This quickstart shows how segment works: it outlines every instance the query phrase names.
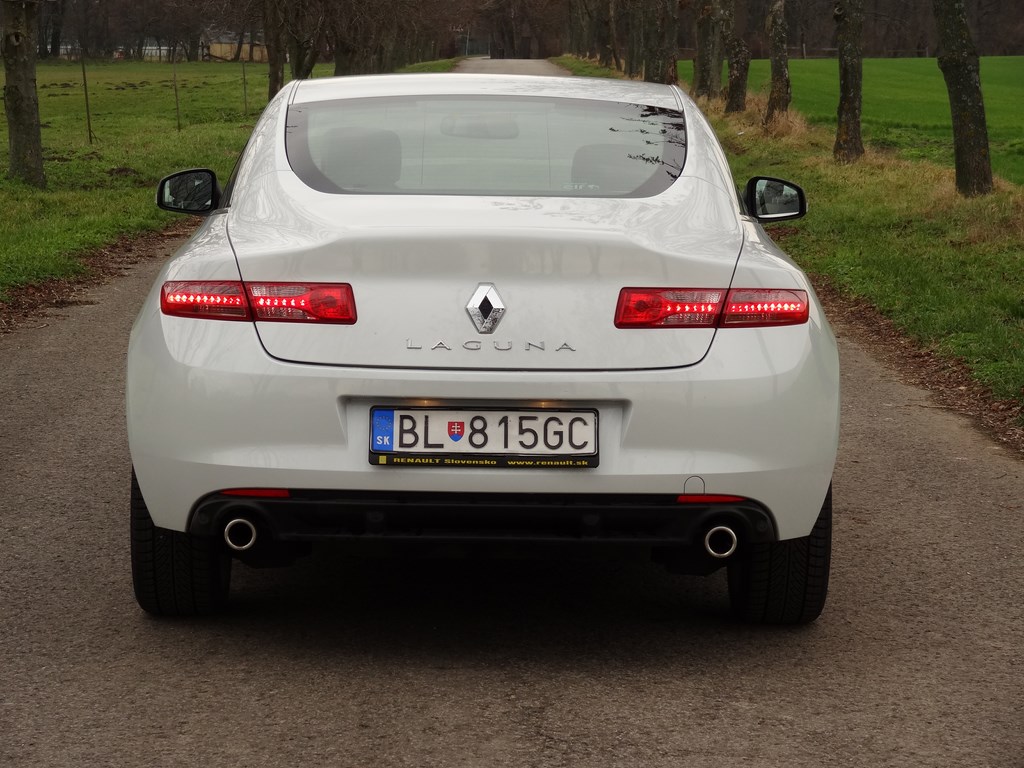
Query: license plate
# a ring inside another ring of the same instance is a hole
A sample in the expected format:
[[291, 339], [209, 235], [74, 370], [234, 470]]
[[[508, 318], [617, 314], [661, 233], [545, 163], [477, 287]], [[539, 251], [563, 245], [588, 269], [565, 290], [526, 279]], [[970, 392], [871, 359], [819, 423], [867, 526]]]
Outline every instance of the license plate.
[[370, 416], [369, 463], [380, 466], [543, 468], [592, 468], [598, 466], [598, 412], [593, 409], [463, 409], [372, 407]]

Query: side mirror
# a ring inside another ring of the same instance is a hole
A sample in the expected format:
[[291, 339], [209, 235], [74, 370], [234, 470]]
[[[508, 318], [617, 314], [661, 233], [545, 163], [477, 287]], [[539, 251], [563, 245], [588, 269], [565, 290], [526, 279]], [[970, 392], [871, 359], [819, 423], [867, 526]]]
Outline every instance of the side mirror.
[[215, 173], [208, 169], [192, 169], [171, 174], [160, 181], [157, 190], [156, 203], [159, 208], [173, 212], [205, 216], [218, 208], [221, 194]]
[[748, 214], [759, 221], [767, 223], [796, 219], [805, 215], [807, 211], [807, 204], [804, 191], [797, 185], [781, 179], [759, 176], [750, 179], [746, 185], [744, 201]]

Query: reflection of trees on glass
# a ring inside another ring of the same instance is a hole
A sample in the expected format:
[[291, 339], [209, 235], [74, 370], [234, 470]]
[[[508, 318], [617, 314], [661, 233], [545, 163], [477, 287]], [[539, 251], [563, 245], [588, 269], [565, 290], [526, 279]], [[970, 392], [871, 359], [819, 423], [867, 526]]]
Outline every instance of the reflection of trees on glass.
[[779, 180], [771, 179], [762, 179], [757, 183], [756, 194], [757, 215], [762, 216], [769, 216], [793, 214], [799, 211], [800, 205], [800, 200], [796, 189]]
[[631, 152], [627, 157], [654, 166], [661, 166], [672, 180], [678, 178], [682, 171], [686, 147], [686, 123], [676, 112], [662, 108], [647, 106], [637, 106], [638, 113], [637, 117], [623, 117], [620, 121], [633, 124], [637, 127], [624, 128], [613, 126], [609, 128], [609, 132], [620, 134], [634, 134], [643, 138], [644, 144], [660, 150], [660, 154], [650, 154], [642, 152]]
[[193, 173], [195, 174], [185, 174], [170, 181], [167, 188], [168, 195], [171, 199], [166, 201], [171, 206], [188, 211], [199, 211], [209, 208], [212, 202], [212, 180], [208, 174]]

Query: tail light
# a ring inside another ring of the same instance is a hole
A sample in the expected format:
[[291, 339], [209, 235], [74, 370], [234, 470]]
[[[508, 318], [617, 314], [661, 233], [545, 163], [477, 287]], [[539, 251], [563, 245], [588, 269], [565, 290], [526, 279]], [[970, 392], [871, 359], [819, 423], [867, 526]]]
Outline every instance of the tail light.
[[212, 319], [237, 320], [251, 320], [248, 302], [241, 282], [215, 282], [173, 281], [164, 283], [161, 293], [161, 309], [164, 314]]
[[356, 321], [356, 310], [351, 286], [347, 284], [260, 283], [245, 283], [252, 309], [257, 320], [280, 321], [317, 322], [351, 324]]
[[642, 289], [626, 288], [620, 292], [616, 313], [615, 326], [621, 328], [679, 327], [713, 327], [720, 313], [726, 290], [678, 289]]
[[353, 324], [357, 318], [353, 292], [349, 284], [295, 283], [249, 283], [225, 281], [169, 281], [163, 285], [161, 293], [161, 311], [168, 315], [200, 318], [229, 320]]
[[729, 292], [720, 326], [725, 327], [751, 327], [793, 325], [806, 323], [810, 314], [806, 290], [734, 289]]
[[808, 321], [809, 313], [807, 291], [792, 289], [739, 289], [625, 288], [620, 291], [615, 317], [615, 325], [619, 328], [651, 328], [674, 327], [706, 328], [711, 327], [759, 327], [801, 324]]

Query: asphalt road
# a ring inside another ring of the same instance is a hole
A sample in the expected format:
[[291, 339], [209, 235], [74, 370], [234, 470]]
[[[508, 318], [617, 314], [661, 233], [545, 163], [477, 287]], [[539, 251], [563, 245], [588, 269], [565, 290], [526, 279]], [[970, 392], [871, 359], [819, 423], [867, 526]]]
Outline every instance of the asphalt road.
[[462, 73], [495, 74], [538, 75], [547, 76], [569, 76], [569, 72], [542, 59], [533, 60], [521, 59], [494, 59], [478, 57], [462, 59], [457, 66], [456, 71]]
[[0, 766], [27, 766], [617, 766], [1024, 766], [1024, 558], [1024, 464], [883, 367], [840, 328], [844, 394], [842, 447], [835, 478], [835, 533], [832, 590], [824, 615], [810, 628], [779, 630], [736, 625], [727, 616], [724, 578], [679, 578], [641, 562], [351, 560], [325, 551], [285, 571], [235, 570], [233, 611], [214, 620], [153, 620], [138, 610], [131, 595], [127, 525], [129, 467], [122, 404], [124, 355], [130, 324], [166, 250], [89, 294], [93, 303], [59, 310], [0, 339]]

